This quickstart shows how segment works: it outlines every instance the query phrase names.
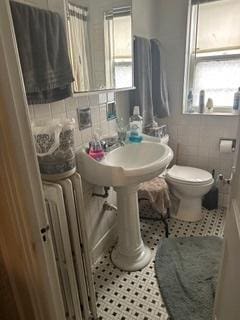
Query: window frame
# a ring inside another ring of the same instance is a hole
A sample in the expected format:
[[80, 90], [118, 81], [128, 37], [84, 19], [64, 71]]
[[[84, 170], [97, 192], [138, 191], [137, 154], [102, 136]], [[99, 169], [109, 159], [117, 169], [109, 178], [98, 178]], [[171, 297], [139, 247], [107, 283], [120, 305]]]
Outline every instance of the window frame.
[[[105, 44], [105, 75], [106, 83], [115, 88], [120, 89], [116, 85], [116, 72], [115, 70], [117, 66], [123, 63], [128, 63], [131, 68], [131, 79], [132, 85], [134, 82], [134, 76], [133, 45], [132, 26], [133, 24], [132, 9], [130, 6], [118, 7], [120, 8], [114, 7], [112, 10], [104, 12], [104, 43], [108, 37], [108, 42], [110, 46], [107, 48]], [[115, 48], [114, 41], [115, 43], [114, 34], [114, 19], [119, 17], [129, 17], [130, 19], [131, 46], [131, 54], [128, 56], [115, 56]], [[123, 61], [117, 61], [121, 59]]]
[[[198, 15], [199, 8], [195, 6], [197, 5], [192, 3], [192, 0], [188, 0], [188, 12], [187, 16], [186, 39], [185, 55], [184, 78], [183, 90], [182, 113], [185, 114], [201, 114], [198, 111], [198, 106], [193, 107], [194, 113], [189, 113], [187, 110], [187, 100], [189, 89], [192, 88], [193, 83], [194, 79], [194, 72], [196, 64], [199, 62], [218, 61], [216, 60], [224, 61], [236, 59], [240, 59], [240, 53], [226, 53], [227, 51], [231, 51], [232, 48], [221, 50], [225, 53], [217, 55], [216, 52], [218, 51], [206, 51], [203, 53], [213, 53], [213, 55], [206, 56], [202, 56], [198, 57], [197, 55], [203, 52], [197, 52], [196, 48], [197, 42], [197, 36], [196, 38], [197, 30], [197, 23], [194, 22], [199, 18], [194, 19], [194, 15]], [[225, 107], [214, 107], [214, 112], [208, 113], [206, 112], [202, 114], [212, 115], [216, 114], [221, 115], [228, 115], [237, 116], [232, 113], [232, 106], [227, 106]]]

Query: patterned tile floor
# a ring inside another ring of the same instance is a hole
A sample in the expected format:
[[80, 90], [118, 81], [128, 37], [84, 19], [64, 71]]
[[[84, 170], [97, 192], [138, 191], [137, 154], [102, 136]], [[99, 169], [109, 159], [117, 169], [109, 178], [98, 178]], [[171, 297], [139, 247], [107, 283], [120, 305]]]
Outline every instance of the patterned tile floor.
[[[162, 222], [143, 219], [141, 219], [141, 229], [143, 240], [151, 249], [153, 253], [153, 258], [151, 262], [147, 267], [140, 271], [131, 273], [120, 270], [113, 266], [109, 254], [105, 255], [94, 267], [94, 276], [97, 295], [97, 304], [99, 319], [108, 320], [116, 319], [129, 320], [165, 320], [170, 319], [162, 300], [154, 270], [154, 258], [159, 240], [164, 237], [164, 227]], [[205, 218], [201, 221], [197, 223], [192, 223], [182, 222], [172, 218], [169, 221], [170, 233], [170, 237], [180, 237], [214, 235], [223, 236], [224, 223], [225, 219], [225, 210], [220, 210], [208, 211], [204, 210], [205, 214]]]

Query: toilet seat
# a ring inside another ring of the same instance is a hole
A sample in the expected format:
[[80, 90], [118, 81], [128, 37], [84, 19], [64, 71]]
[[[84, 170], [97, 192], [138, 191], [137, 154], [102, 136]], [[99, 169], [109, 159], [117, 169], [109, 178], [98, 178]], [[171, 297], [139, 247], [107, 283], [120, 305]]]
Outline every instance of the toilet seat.
[[213, 182], [213, 180], [212, 175], [208, 172], [204, 170], [196, 168], [191, 167], [174, 165], [172, 168], [167, 171], [166, 176], [167, 180], [177, 183], [189, 185], [200, 186], [208, 184]]

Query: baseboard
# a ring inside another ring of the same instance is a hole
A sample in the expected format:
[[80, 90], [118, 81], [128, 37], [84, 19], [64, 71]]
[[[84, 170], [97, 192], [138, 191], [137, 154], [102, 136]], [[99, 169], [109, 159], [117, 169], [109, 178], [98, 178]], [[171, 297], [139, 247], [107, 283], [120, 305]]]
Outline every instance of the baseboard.
[[104, 254], [105, 253], [113, 246], [117, 239], [117, 225], [113, 223], [112, 227], [107, 230], [107, 231], [101, 238], [95, 246], [91, 251], [91, 253], [92, 265], [98, 261]]

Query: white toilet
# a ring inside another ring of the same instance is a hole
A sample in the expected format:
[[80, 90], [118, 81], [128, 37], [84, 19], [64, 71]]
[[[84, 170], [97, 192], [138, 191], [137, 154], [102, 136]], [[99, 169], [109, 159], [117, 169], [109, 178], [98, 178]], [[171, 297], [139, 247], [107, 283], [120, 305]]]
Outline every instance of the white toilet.
[[201, 220], [203, 218], [203, 214], [201, 208], [201, 204], [202, 198], [211, 188], [214, 182], [212, 175], [208, 172], [204, 170], [190, 167], [175, 165], [167, 171], [165, 178], [168, 183], [173, 194], [180, 200], [179, 207], [177, 213], [175, 217], [180, 220], [193, 222]]
[[[209, 172], [198, 168], [183, 166], [175, 165], [166, 171], [163, 175], [169, 185], [172, 192], [180, 201], [178, 209], [176, 214], [174, 217], [177, 219], [185, 221], [194, 222], [201, 220], [203, 218], [203, 214], [201, 208], [202, 197], [208, 192], [209, 192], [214, 182], [214, 180]], [[164, 143], [168, 144], [169, 140], [169, 136], [167, 135], [161, 139], [143, 134], [144, 141], [153, 141], [159, 143]]]

